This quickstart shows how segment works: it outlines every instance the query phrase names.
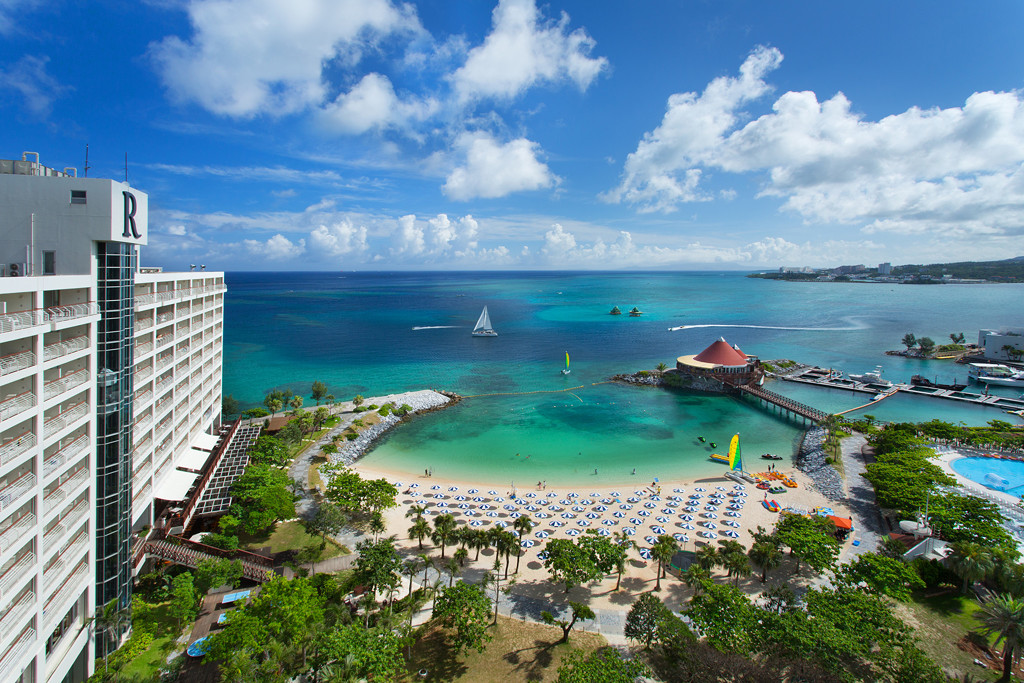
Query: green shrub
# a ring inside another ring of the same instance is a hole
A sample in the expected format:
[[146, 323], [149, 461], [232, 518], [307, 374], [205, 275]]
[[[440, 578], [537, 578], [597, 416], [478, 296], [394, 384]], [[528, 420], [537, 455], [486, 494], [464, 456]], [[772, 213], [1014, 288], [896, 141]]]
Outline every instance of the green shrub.
[[389, 415], [392, 409], [391, 404], [385, 404], [379, 408], [378, 413], [380, 416], [385, 417]]
[[361, 413], [366, 411], [370, 409], [369, 408], [365, 406], [359, 406], [355, 408], [354, 408], [353, 412], [356, 413]]
[[369, 410], [375, 410], [379, 409], [380, 406], [379, 406], [375, 404], [370, 404], [368, 407]]
[[354, 440], [358, 438], [358, 433], [353, 432], [349, 432], [345, 434], [345, 438], [350, 441]]
[[647, 370], [642, 370], [637, 373], [638, 376], [643, 377], [649, 377], [651, 373]]

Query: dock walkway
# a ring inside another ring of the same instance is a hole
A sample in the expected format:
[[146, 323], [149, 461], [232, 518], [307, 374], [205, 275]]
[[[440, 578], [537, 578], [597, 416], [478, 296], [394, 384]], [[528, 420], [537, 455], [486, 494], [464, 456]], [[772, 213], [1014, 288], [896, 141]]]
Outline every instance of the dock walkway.
[[821, 422], [828, 418], [830, 414], [758, 386], [740, 385], [735, 387], [741, 394], [747, 394], [778, 407], [812, 422]]

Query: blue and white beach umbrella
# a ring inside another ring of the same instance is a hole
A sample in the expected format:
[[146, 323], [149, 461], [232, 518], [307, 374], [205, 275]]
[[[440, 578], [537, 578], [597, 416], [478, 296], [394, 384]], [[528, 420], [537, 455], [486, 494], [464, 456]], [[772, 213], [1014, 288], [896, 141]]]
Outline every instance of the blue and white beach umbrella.
[[624, 534], [628, 536], [632, 536], [636, 534], [636, 529], [631, 527], [624, 527], [623, 530]]
[[549, 532], [548, 532], [544, 530], [540, 530], [535, 533], [536, 536], [540, 538], [546, 538], [549, 536]]
[[669, 521], [670, 521], [668, 517], [660, 516], [655, 518], [657, 519], [655, 520], [663, 524], [669, 523]]
[[602, 520], [602, 524], [606, 526], [610, 526], [619, 524], [617, 520], [609, 519], [604, 519], [606, 520]]
[[525, 548], [529, 548], [534, 547], [535, 543], [534, 541], [530, 539], [526, 539], [526, 540], [521, 541], [521, 546]]
[[650, 528], [655, 534], [662, 535], [665, 533], [665, 529], [663, 527], [659, 526], [654, 526]]
[[638, 552], [642, 558], [646, 560], [650, 560], [652, 556], [649, 548], [640, 548]]
[[640, 518], [634, 517], [635, 518], [630, 518], [630, 523], [639, 526], [643, 524], [643, 522]]
[[561, 513], [561, 517], [567, 519], [573, 519], [577, 516], [569, 512]]
[[625, 504], [620, 504], [619, 507], [622, 510], [632, 510], [633, 506], [634, 505], [623, 503]]
[[577, 529], [570, 529], [566, 532], [569, 536], [573, 537], [578, 536], [581, 532]]
[[682, 529], [690, 530], [694, 530], [695, 526], [689, 523], [685, 523], [680, 525]]
[[687, 535], [681, 533], [673, 534], [673, 538], [677, 541], [685, 543], [689, 541], [689, 539]]
[[449, 487], [448, 491], [453, 492], [457, 491], [459, 490], [457, 486], [452, 486], [450, 487]]
[[590, 522], [584, 519], [579, 519], [581, 520], [577, 520], [576, 524], [582, 527], [586, 527], [590, 525]]
[[470, 522], [470, 526], [477, 527], [482, 525], [485, 523], [481, 520], [474, 520]]
[[494, 511], [491, 511], [486, 513], [488, 517], [498, 517], [499, 515], [500, 514]]
[[544, 519], [549, 517], [549, 514], [544, 512], [540, 512], [536, 513], [535, 517], [539, 518]]
[[558, 528], [564, 526], [564, 523], [560, 521], [556, 520], [555, 520], [550, 523], [550, 526]]
[[613, 512], [613, 516], [620, 519], [624, 517], [625, 517], [625, 513], [620, 511]]
[[642, 517], [648, 517], [652, 514], [649, 511], [645, 510], [640, 510], [636, 513]]
[[478, 493], [479, 490], [475, 488], [471, 489], [469, 489], [468, 492], [470, 494], [474, 494]]
[[693, 519], [692, 515], [688, 514], [682, 514], [678, 516], [683, 520], [686, 521], [692, 521]]
[[585, 511], [585, 507], [578, 505], [574, 505], [571, 509], [576, 512], [583, 512]]
[[496, 527], [497, 526], [501, 528], [505, 528], [508, 526], [508, 522], [504, 521], [505, 520], [501, 520], [496, 523]]
[[458, 506], [458, 508], [462, 509], [466, 509], [470, 508], [470, 505], [467, 503], [460, 503]]
[[595, 519], [599, 518], [599, 514], [592, 512], [590, 512], [585, 515], [587, 519]]

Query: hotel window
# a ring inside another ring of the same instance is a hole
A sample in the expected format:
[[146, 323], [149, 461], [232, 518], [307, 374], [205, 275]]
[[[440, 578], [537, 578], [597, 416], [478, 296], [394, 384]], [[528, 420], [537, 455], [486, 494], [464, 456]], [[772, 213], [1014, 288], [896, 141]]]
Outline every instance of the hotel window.
[[55, 266], [55, 251], [42, 251], [43, 261], [43, 275], [56, 275]]
[[87, 192], [84, 190], [71, 190], [71, 195], [70, 204], [87, 204]]

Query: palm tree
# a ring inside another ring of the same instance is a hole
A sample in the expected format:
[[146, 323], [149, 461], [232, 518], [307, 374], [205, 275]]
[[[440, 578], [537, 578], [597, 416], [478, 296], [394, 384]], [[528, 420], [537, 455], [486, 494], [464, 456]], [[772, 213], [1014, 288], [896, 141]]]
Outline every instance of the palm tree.
[[705, 569], [710, 570], [720, 564], [721, 560], [718, 549], [710, 545], [706, 545], [696, 552], [696, 562]]
[[449, 587], [453, 586], [455, 576], [460, 572], [460, 564], [458, 560], [454, 558], [449, 558], [445, 565], [445, 567], [449, 574]]
[[428, 573], [430, 568], [434, 566], [434, 559], [427, 554], [423, 553], [416, 555], [423, 564], [424, 574], [423, 584], [425, 588], [428, 586]]
[[293, 410], [296, 415], [301, 408], [303, 404], [303, 398], [296, 395], [291, 398], [289, 405]]
[[1024, 645], [1024, 602], [1007, 595], [997, 595], [983, 604], [977, 616], [982, 622], [983, 626], [981, 632], [986, 635], [997, 634], [994, 646], [1003, 641], [1003, 674], [998, 680], [1003, 683], [1011, 680], [1013, 663], [1019, 661]]
[[267, 401], [266, 403], [267, 407], [271, 410], [271, 418], [273, 418], [275, 414], [283, 408], [283, 400], [275, 398]]
[[441, 558], [443, 559], [445, 555], [445, 546], [452, 536], [456, 528], [457, 524], [454, 517], [451, 513], [445, 513], [434, 518], [434, 530], [431, 535], [432, 541], [441, 547]]
[[672, 558], [678, 550], [678, 545], [676, 541], [672, 536], [666, 534], [658, 537], [651, 549], [651, 554], [658, 562], [658, 567], [655, 591], [660, 591], [660, 581], [664, 574], [665, 569], [670, 562]]
[[656, 367], [656, 368], [659, 372], [663, 372], [667, 369], [667, 365], [663, 362], [659, 362]]
[[422, 518], [426, 511], [427, 507], [424, 505], [411, 505], [405, 514], [405, 518], [414, 517], [418, 520]]
[[413, 578], [418, 571], [420, 562], [418, 558], [409, 558], [404, 561], [400, 571], [404, 575], [409, 576], [409, 595], [411, 595]]
[[614, 591], [620, 590], [621, 577], [625, 570], [628, 559], [628, 554], [630, 550], [636, 547], [636, 543], [627, 535], [622, 531], [617, 531], [612, 535], [613, 543], [625, 550], [620, 556], [616, 558], [615, 566], [617, 573], [617, 583]]
[[684, 581], [688, 587], [694, 590], [694, 596], [699, 595], [703, 590], [705, 585], [711, 581], [711, 577], [710, 570], [698, 563], [692, 563], [683, 574]]
[[751, 572], [750, 561], [746, 554], [742, 552], [731, 552], [724, 556], [724, 566], [728, 569], [729, 575], [735, 578], [734, 585], [738, 587], [738, 582], [740, 577], [749, 576]]
[[511, 553], [519, 548], [519, 538], [512, 533], [504, 530], [500, 530], [495, 536], [494, 544], [498, 554], [504, 556], [505, 560], [505, 567], [504, 574], [507, 579]]
[[458, 561], [460, 567], [464, 567], [465, 562], [468, 557], [469, 553], [465, 547], [460, 547], [462, 548], [457, 549], [453, 555], [454, 559]]
[[431, 536], [430, 524], [423, 517], [418, 517], [413, 524], [408, 530], [408, 535], [411, 540], [417, 540], [419, 544], [419, 549], [422, 550], [423, 546], [423, 539]]
[[[528, 515], [522, 515], [513, 521], [513, 528], [520, 533], [520, 537], [521, 539], [530, 533], [535, 524]], [[517, 557], [517, 562], [515, 571], [518, 575], [520, 561], [522, 553], [521, 550], [521, 544], [518, 544], [516, 549]]]
[[769, 541], [755, 541], [748, 552], [748, 556], [752, 562], [762, 569], [761, 580], [763, 584], [766, 580], [768, 571], [775, 569], [781, 564], [783, 557], [783, 553], [776, 544]]
[[983, 580], [991, 574], [994, 568], [994, 564], [991, 553], [988, 549], [976, 543], [966, 542], [950, 544], [953, 551], [949, 558], [952, 571], [963, 579], [962, 594], [966, 594], [970, 583]]
[[490, 542], [489, 538], [486, 532], [481, 529], [470, 529], [468, 546], [476, 551], [476, 555], [473, 562], [478, 561], [481, 550], [489, 546]]
[[91, 619], [91, 623], [95, 631], [104, 633], [101, 642], [101, 648], [104, 653], [104, 672], [107, 672], [107, 657], [117, 649], [117, 642], [122, 633], [126, 630], [130, 619], [129, 609], [119, 607], [116, 598], [106, 604], [102, 611], [98, 611]]

